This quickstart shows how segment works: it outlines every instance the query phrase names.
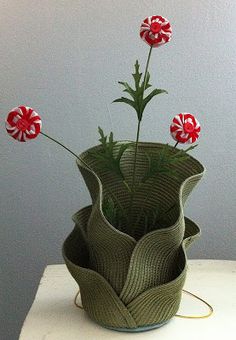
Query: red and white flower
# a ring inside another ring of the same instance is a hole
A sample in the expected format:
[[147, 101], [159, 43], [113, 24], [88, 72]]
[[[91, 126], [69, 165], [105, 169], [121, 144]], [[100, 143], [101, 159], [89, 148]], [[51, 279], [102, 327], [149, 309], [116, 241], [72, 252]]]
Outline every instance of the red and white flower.
[[140, 37], [149, 45], [154, 47], [158, 47], [170, 41], [172, 33], [172, 29], [170, 24], [168, 20], [165, 18], [161, 16], [150, 16], [143, 20], [140, 30]]
[[40, 132], [42, 127], [42, 122], [40, 116], [32, 108], [24, 106], [20, 106], [11, 110], [8, 115], [5, 122], [7, 131], [9, 135], [20, 142], [24, 142], [28, 140], [36, 138]]
[[181, 143], [194, 143], [199, 137], [199, 136], [201, 129], [200, 125], [198, 121], [192, 114], [188, 113], [181, 113], [177, 115], [174, 118], [170, 127], [170, 132], [174, 140]]

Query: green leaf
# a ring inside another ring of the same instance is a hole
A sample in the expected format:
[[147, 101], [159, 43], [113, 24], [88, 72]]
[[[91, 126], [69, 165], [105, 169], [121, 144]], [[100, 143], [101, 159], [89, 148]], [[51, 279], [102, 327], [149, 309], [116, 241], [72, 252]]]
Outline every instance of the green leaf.
[[113, 153], [113, 149], [116, 143], [116, 142], [113, 141], [113, 132], [110, 132], [108, 146], [109, 153], [112, 154]]
[[99, 140], [103, 145], [103, 147], [106, 143], [107, 138], [104, 134], [103, 129], [102, 131], [101, 127], [98, 127], [98, 131], [101, 137]]
[[134, 143], [128, 143], [117, 145], [117, 141], [114, 141], [113, 132], [110, 132], [109, 137], [104, 134], [103, 130], [99, 127], [98, 130], [101, 137], [99, 140], [100, 141], [102, 146], [101, 149], [99, 149], [95, 151], [91, 151], [90, 153], [93, 157], [99, 161], [97, 165], [101, 170], [107, 169], [114, 173], [123, 181], [124, 181], [124, 176], [121, 169], [120, 164], [120, 163], [122, 156], [127, 148]]
[[159, 89], [155, 89], [149, 94], [144, 98], [144, 94], [146, 90], [150, 88], [152, 86], [149, 81], [150, 81], [150, 74], [151, 73], [147, 72], [146, 77], [141, 83], [142, 73], [139, 72], [140, 66], [138, 60], [136, 60], [136, 62], [134, 66], [135, 67], [135, 71], [132, 75], [134, 80], [135, 85], [135, 89], [133, 88], [126, 82], [119, 81], [118, 83], [125, 87], [124, 88], [123, 92], [125, 92], [129, 94], [133, 100], [129, 99], [125, 97], [122, 97], [115, 100], [112, 102], [118, 103], [116, 102], [124, 103], [130, 106], [135, 109], [139, 121], [141, 121], [143, 113], [144, 110], [148, 102], [155, 96], [162, 93], [167, 93], [167, 91], [165, 90]]
[[[147, 72], [146, 83], [145, 89], [144, 90], [145, 90], [152, 86], [149, 82], [150, 78], [150, 74], [151, 73]], [[143, 90], [144, 84], [144, 81], [143, 81], [141, 86]]]
[[109, 197], [110, 198], [105, 198], [103, 202], [103, 212], [106, 217], [111, 224], [113, 224], [115, 221], [115, 217], [116, 213], [115, 209], [115, 205], [112, 199]]
[[111, 224], [116, 228], [121, 230], [121, 225], [123, 222], [127, 222], [127, 217], [125, 212], [122, 206], [115, 198], [115, 196], [113, 200], [112, 195], [104, 198], [102, 206], [103, 213], [106, 218], [109, 222]]
[[145, 108], [148, 103], [154, 96], [164, 93], [168, 94], [169, 93], [165, 90], [161, 89], [154, 89], [147, 97], [143, 99], [143, 103], [142, 110], [144, 111]]
[[125, 92], [127, 92], [134, 100], [136, 96], [135, 95], [135, 90], [132, 89], [130, 85], [126, 82], [123, 82], [119, 81], [118, 83], [124, 86], [126, 88], [122, 91]]
[[127, 104], [134, 108], [136, 111], [136, 107], [135, 102], [127, 98], [123, 97], [119, 98], [113, 101], [114, 103], [119, 102]]
[[135, 68], [135, 72], [136, 73], [132, 74], [133, 78], [134, 78], [136, 91], [138, 91], [140, 87], [141, 86], [139, 86], [142, 75], [142, 73], [139, 73], [139, 68], [140, 66], [137, 59], [136, 62], [134, 66]]
[[131, 144], [134, 144], [132, 143], [125, 143], [127, 144], [123, 144], [120, 146], [118, 154], [116, 158], [118, 162], [119, 161], [120, 162], [122, 156], [125, 151], [128, 147], [130, 147]]
[[142, 183], [144, 183], [151, 178], [154, 178], [159, 175], [164, 174], [177, 179], [177, 172], [174, 166], [178, 163], [185, 161], [189, 158], [189, 155], [183, 150], [181, 150], [176, 153], [174, 153], [172, 147], [171, 149], [167, 143], [158, 153], [152, 154], [146, 154], [146, 155], [148, 162], [148, 166], [147, 170], [142, 179]]

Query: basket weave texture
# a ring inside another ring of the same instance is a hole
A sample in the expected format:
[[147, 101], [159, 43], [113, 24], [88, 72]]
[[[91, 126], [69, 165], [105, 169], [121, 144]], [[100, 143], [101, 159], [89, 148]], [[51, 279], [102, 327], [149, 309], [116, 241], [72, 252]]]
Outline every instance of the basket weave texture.
[[[92, 157], [91, 151], [99, 151], [100, 146], [96, 146], [79, 155], [88, 166], [78, 160], [78, 166], [84, 178], [92, 199], [92, 205], [79, 210], [73, 217], [76, 226], [63, 244], [63, 255], [67, 266], [70, 272], [79, 285], [84, 309], [93, 320], [106, 327], [133, 329], [162, 323], [172, 318], [177, 312], [181, 299], [181, 292], [185, 281], [187, 266], [185, 249], [201, 234], [198, 226], [192, 221], [184, 216], [183, 207], [187, 198], [204, 173], [204, 167], [195, 159], [191, 156], [187, 161], [174, 165], [178, 177], [172, 178], [163, 174], [155, 181], [147, 181], [135, 194], [131, 221], [136, 221], [134, 232], [130, 235], [126, 225], [122, 226], [119, 230], [113, 227], [104, 216], [102, 209], [103, 198], [112, 193], [125, 209], [129, 206], [129, 193], [120, 179], [109, 170], [101, 169], [97, 160]], [[148, 165], [146, 153], [157, 153], [163, 148], [163, 144], [155, 143], [139, 143], [137, 163], [137, 181], [143, 177]], [[134, 220], [141, 209], [150, 210], [156, 207], [165, 214], [153, 230], [143, 234], [144, 220], [142, 216], [139, 221]], [[132, 172], [134, 157], [134, 148], [130, 147], [125, 152], [121, 160], [122, 171], [128, 183], [132, 182]], [[176, 148], [171, 152], [178, 152]]]

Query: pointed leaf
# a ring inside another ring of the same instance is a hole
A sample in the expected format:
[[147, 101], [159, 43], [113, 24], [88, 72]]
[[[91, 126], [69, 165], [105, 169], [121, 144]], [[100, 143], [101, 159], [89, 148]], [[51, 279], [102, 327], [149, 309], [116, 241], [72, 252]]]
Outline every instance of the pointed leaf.
[[155, 96], [162, 93], [167, 93], [165, 94], [169, 93], [165, 90], [161, 89], [154, 89], [145, 99], [144, 97], [143, 104], [143, 109], [144, 109], [148, 102]]
[[114, 103], [119, 102], [124, 103], [129, 105], [135, 109], [137, 111], [135, 102], [127, 98], [123, 97], [119, 98], [113, 101]]
[[122, 156], [125, 151], [130, 145], [130, 143], [126, 143], [128, 144], [123, 144], [120, 146], [118, 154], [116, 158], [118, 162], [119, 160], [119, 163]]
[[103, 131], [101, 127], [99, 125], [98, 127], [98, 131], [101, 137], [99, 140], [102, 144], [103, 146], [104, 147], [106, 143], [107, 139], [107, 136], [105, 136]]
[[135, 73], [133, 74], [132, 75], [135, 81], [135, 84], [136, 92], [139, 88], [139, 86], [142, 75], [142, 73], [139, 73], [139, 68], [140, 66], [137, 59], [136, 62], [134, 66], [135, 66]]
[[[150, 77], [150, 73], [148, 71], [147, 73], [146, 80], [145, 84], [146, 83], [145, 89], [144, 90], [145, 90], [152, 86], [153, 85], [149, 84]], [[144, 87], [144, 81], [143, 81], [141, 86], [143, 90]]]
[[136, 96], [135, 94], [135, 90], [133, 90], [131, 86], [126, 82], [123, 82], [119, 81], [118, 83], [124, 86], [126, 88], [122, 91], [125, 92], [127, 92], [134, 100]]

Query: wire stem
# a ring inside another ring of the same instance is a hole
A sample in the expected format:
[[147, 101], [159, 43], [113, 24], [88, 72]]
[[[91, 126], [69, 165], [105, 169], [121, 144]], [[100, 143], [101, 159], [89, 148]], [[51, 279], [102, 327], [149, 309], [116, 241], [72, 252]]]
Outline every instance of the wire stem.
[[[130, 199], [128, 214], [129, 218], [129, 222], [130, 224], [132, 213], [133, 203], [135, 190], [136, 170], [137, 157], [138, 149], [138, 144], [139, 140], [141, 123], [143, 112], [141, 111], [142, 109], [142, 103], [141, 101], [140, 110], [140, 115], [138, 123], [136, 136], [135, 149], [134, 158], [133, 171], [131, 188]], [[146, 64], [144, 76], [143, 90], [142, 95], [142, 101], [143, 99], [147, 81], [148, 71], [149, 64], [152, 50], [152, 46], [151, 45], [149, 52]]]
[[146, 85], [147, 79], [148, 70], [150, 59], [153, 46], [151, 46], [149, 52], [146, 64], [144, 78], [144, 84], [143, 93], [144, 93]]
[[175, 149], [179, 143], [178, 141], [177, 141], [174, 146]]
[[45, 133], [44, 134], [41, 130], [40, 134], [44, 136], [54, 142], [62, 147], [67, 151], [77, 158], [78, 159], [87, 167], [89, 166], [80, 158], [80, 157], [67, 147], [60, 142], [50, 136]]

